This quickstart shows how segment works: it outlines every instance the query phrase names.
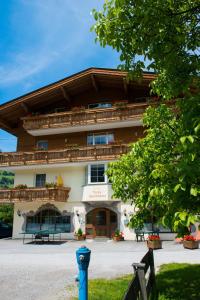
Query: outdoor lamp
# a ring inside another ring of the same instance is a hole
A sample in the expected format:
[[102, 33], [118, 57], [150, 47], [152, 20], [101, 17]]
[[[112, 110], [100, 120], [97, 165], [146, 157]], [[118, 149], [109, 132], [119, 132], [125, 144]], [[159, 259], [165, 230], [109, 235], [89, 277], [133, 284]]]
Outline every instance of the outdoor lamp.
[[127, 214], [126, 209], [124, 209], [123, 212], [123, 213], [126, 218]]
[[20, 210], [18, 208], [17, 213], [17, 214], [20, 218], [22, 214]]

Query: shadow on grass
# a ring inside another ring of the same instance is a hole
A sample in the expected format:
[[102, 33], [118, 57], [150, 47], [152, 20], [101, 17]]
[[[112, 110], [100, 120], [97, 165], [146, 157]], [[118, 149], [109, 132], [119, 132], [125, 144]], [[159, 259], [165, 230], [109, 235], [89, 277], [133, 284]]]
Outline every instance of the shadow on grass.
[[182, 264], [178, 264], [172, 263], [174, 264], [169, 264], [161, 266], [160, 270], [156, 277], [157, 283], [157, 287], [159, 291], [159, 300], [200, 300], [200, 265]]

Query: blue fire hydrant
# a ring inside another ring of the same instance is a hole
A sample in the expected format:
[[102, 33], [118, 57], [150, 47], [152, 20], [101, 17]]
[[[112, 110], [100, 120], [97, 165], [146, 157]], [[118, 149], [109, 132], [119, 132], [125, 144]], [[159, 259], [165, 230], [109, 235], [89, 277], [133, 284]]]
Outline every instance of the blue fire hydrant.
[[85, 246], [81, 246], [76, 252], [76, 257], [78, 265], [79, 271], [78, 282], [79, 280], [79, 300], [88, 300], [88, 270], [90, 259], [91, 250], [90, 250]]

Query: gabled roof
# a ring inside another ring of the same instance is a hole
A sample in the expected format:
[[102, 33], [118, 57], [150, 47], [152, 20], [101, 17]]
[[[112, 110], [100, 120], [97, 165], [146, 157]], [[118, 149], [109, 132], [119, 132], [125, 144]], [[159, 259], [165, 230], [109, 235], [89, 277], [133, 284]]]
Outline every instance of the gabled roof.
[[[15, 129], [16, 125], [21, 117], [25, 116], [31, 109], [40, 105], [47, 105], [53, 101], [61, 97], [67, 101], [69, 101], [74, 97], [82, 92], [93, 88], [98, 92], [99, 87], [106, 86], [120, 86], [123, 88], [125, 84], [124, 82], [127, 75], [127, 72], [122, 71], [114, 69], [96, 68], [90, 68], [67, 77], [54, 83], [48, 85], [26, 94], [0, 105], [0, 127], [5, 130], [11, 133], [15, 134]], [[145, 72], [143, 74], [142, 85], [147, 86], [155, 77], [155, 73]]]

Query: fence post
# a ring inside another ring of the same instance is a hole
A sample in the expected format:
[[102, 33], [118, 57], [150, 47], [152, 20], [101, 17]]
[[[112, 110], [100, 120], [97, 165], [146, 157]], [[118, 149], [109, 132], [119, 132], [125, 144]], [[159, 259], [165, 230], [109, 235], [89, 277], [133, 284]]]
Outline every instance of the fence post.
[[154, 298], [152, 299], [158, 299], [158, 292], [156, 284], [155, 270], [154, 259], [153, 250], [151, 249], [149, 249], [149, 256], [150, 272], [150, 277], [152, 288], [152, 294]]
[[76, 252], [76, 257], [79, 270], [79, 293], [79, 300], [88, 300], [88, 270], [90, 259], [91, 250], [89, 250], [86, 246], [82, 245]]
[[145, 268], [145, 263], [133, 263], [132, 265], [134, 269], [135, 275], [138, 276], [140, 287], [141, 292], [142, 300], [146, 300], [148, 299], [147, 296], [146, 284], [144, 268]]

